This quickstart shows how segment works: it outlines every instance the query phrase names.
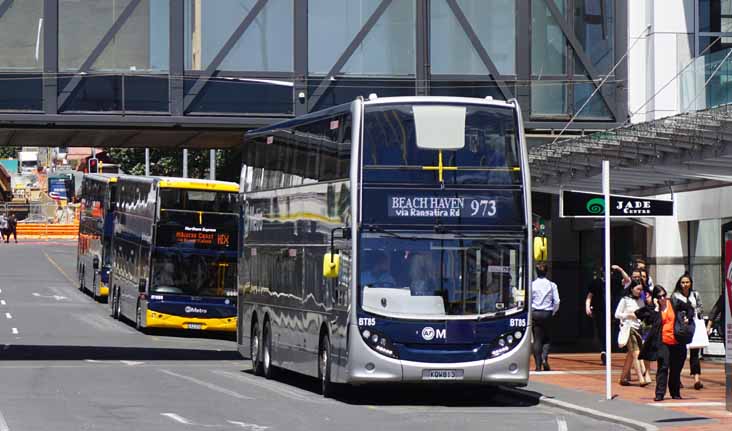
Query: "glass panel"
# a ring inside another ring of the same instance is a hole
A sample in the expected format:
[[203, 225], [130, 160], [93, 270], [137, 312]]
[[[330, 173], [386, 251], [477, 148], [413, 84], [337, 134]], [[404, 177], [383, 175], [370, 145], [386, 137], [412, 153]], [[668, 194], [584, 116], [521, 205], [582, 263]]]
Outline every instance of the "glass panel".
[[[575, 9], [575, 33], [595, 69], [601, 74], [605, 75], [612, 69], [614, 62], [614, 4], [613, 0], [600, 1], [594, 0], [578, 0]], [[580, 62], [576, 58], [576, 65], [581, 66]]]
[[[579, 118], [613, 119], [602, 97], [598, 91], [578, 115]], [[574, 83], [574, 112], [578, 112], [581, 107], [596, 88], [594, 84], [590, 83]], [[609, 93], [607, 90], [611, 88], [609, 83], [606, 83], [604, 87], [605, 91]], [[608, 98], [613, 101], [614, 97], [611, 96]]]
[[42, 30], [43, 0], [26, 0], [13, 2], [0, 19], [0, 69], [6, 70], [21, 69], [41, 70], [43, 63]]
[[[551, 14], [549, 9], [546, 5], [545, 0], [532, 0], [532, 46], [531, 50], [532, 60], [532, 74], [537, 75], [540, 77], [544, 75], [563, 75], [566, 70], [566, 41], [561, 29]], [[564, 13], [564, 0], [555, 0], [560, 11]]]
[[565, 115], [567, 111], [567, 105], [566, 84], [561, 82], [555, 83], [551, 81], [536, 81], [531, 83], [531, 111], [532, 115]]
[[0, 74], [0, 110], [26, 111], [31, 110], [42, 110], [42, 92], [43, 84], [41, 75]]
[[[493, 62], [502, 75], [515, 75], [516, 6], [514, 0], [459, 0], [458, 4]], [[431, 43], [432, 73], [457, 74], [487, 74], [488, 70], [481, 60], [448, 4], [446, 0], [432, 1], [431, 18]]]
[[149, 76], [129, 75], [123, 77], [124, 81], [124, 111], [168, 112], [169, 112], [169, 81], [167, 75], [159, 76]]
[[[234, 71], [293, 71], [293, 0], [269, 0], [259, 12], [254, 20], [232, 48], [218, 69]], [[257, 0], [187, 0], [185, 4], [185, 66], [187, 70], [205, 70], [256, 4]]]
[[[90, 75], [83, 78], [77, 88], [73, 95], [64, 106], [65, 111], [122, 111], [122, 77], [118, 75]], [[72, 79], [69, 75], [59, 76], [58, 83], [59, 92], [61, 92]]]
[[[169, 0], [142, 0], [109, 43], [92, 66], [92, 70], [105, 71], [167, 71], [169, 62]], [[66, 71], [77, 71], [95, 49], [132, 0], [118, 0], [111, 2], [104, 0], [59, 0], [59, 69]]]
[[732, 32], [732, 0], [699, 0], [699, 32]]
[[[189, 112], [232, 113], [264, 113], [291, 114], [293, 110], [293, 89], [292, 84], [279, 83], [275, 81], [267, 82], [245, 79], [213, 79], [208, 81], [189, 108]], [[184, 80], [184, 88], [187, 95], [197, 80], [192, 78]]]
[[[377, 93], [379, 97], [415, 96], [415, 84], [414, 80], [383, 80], [359, 78], [341, 78], [331, 82], [331, 84], [320, 99], [313, 110], [318, 110], [339, 104], [352, 102], [356, 97], [365, 95], [371, 92]], [[311, 77], [308, 83], [308, 94], [313, 94], [320, 82], [320, 78]]]
[[[415, 75], [416, 47], [415, 33], [416, 17], [415, 1], [393, 1], [343, 68], [342, 73], [358, 75]], [[327, 0], [310, 0], [308, 6], [308, 16], [309, 36], [308, 40], [309, 68], [311, 73], [328, 73], [337, 60], [376, 9], [381, 0], [357, 0], [338, 2]]]
[[405, 238], [371, 234], [363, 234], [361, 244], [363, 254], [360, 262], [359, 281], [362, 309], [373, 313], [397, 317], [407, 315], [415, 315], [437, 317], [487, 314], [523, 308], [524, 300], [520, 290], [520, 279], [523, 269], [519, 263], [523, 244], [522, 239], [508, 237], [473, 240], [459, 240], [415, 235]]

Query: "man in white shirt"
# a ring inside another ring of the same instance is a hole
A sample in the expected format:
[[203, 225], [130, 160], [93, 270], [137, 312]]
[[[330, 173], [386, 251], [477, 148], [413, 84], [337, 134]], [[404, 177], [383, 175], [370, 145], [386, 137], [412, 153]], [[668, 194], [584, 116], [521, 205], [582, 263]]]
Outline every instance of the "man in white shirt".
[[557, 285], [546, 278], [547, 272], [547, 267], [546, 263], [538, 263], [536, 267], [537, 278], [532, 283], [531, 296], [532, 294], [532, 321], [533, 343], [532, 347], [533, 353], [535, 359], [536, 371], [550, 371], [550, 367], [548, 363], [548, 357], [551, 341], [549, 331], [549, 323], [551, 318], [558, 312], [560, 301]]

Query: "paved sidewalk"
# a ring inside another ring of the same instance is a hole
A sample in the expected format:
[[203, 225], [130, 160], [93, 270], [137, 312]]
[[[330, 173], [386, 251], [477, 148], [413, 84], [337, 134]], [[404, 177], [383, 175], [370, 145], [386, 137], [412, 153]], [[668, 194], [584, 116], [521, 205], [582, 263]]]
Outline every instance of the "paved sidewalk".
[[[558, 400], [613, 415], [630, 419], [663, 429], [704, 431], [713, 430], [732, 430], [732, 413], [725, 410], [725, 386], [724, 363], [720, 361], [702, 360], [702, 381], [705, 387], [700, 390], [693, 390], [693, 379], [689, 377], [688, 360], [682, 373], [682, 382], [685, 387], [681, 390], [682, 400], [671, 400], [669, 396], [662, 402], [654, 402], [655, 381], [644, 388], [640, 387], [634, 374], [630, 386], [620, 386], [618, 382], [625, 355], [617, 352], [613, 357], [612, 393], [616, 399], [609, 401], [605, 401], [605, 366], [601, 363], [599, 354], [554, 354], [550, 356], [551, 372], [532, 372], [528, 389], [541, 393], [550, 400]], [[651, 364], [653, 375], [655, 379], [655, 364]]]

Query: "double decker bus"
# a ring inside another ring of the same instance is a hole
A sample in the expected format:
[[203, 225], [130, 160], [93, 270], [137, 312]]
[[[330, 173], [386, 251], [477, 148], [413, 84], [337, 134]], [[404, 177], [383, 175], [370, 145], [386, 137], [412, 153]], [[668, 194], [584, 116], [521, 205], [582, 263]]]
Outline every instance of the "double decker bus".
[[531, 232], [530, 179], [520, 109], [516, 101], [495, 101], [489, 98], [415, 97], [379, 98], [374, 96], [246, 133], [242, 151], [243, 237], [239, 264], [238, 347], [243, 356], [250, 357], [254, 372], [270, 377], [277, 366], [319, 378], [323, 394], [329, 395], [334, 383], [405, 382], [457, 382], [525, 386], [529, 375], [530, 325], [529, 282]]
[[109, 282], [111, 267], [111, 249], [117, 191], [117, 175], [105, 175], [89, 174], [84, 176], [81, 189], [79, 230], [77, 256], [77, 272], [80, 291], [89, 293], [94, 299], [99, 301], [107, 299], [109, 291]]
[[181, 178], [122, 176], [118, 179], [118, 204], [112, 244], [113, 254], [112, 286], [110, 304], [113, 317], [132, 320], [138, 329], [155, 328], [235, 332], [236, 328], [237, 261], [239, 217], [239, 185], [235, 183]]

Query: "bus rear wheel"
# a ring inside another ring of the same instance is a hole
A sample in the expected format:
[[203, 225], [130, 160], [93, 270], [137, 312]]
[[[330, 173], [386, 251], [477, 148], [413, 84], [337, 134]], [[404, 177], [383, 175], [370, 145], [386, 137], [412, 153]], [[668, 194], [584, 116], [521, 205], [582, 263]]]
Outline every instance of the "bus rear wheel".
[[262, 357], [262, 362], [263, 374], [265, 378], [270, 379], [274, 378], [274, 372], [272, 362], [272, 345], [271, 328], [269, 322], [266, 321], [263, 334]]
[[260, 376], [263, 374], [261, 357], [260, 356], [260, 348], [261, 344], [260, 339], [260, 334], [258, 326], [258, 323], [255, 322], [252, 328], [252, 332], [250, 342], [250, 351], [253, 374]]
[[328, 335], [324, 333], [321, 337], [318, 358], [318, 370], [321, 394], [325, 397], [332, 397], [334, 392], [334, 385], [331, 381], [331, 346]]

